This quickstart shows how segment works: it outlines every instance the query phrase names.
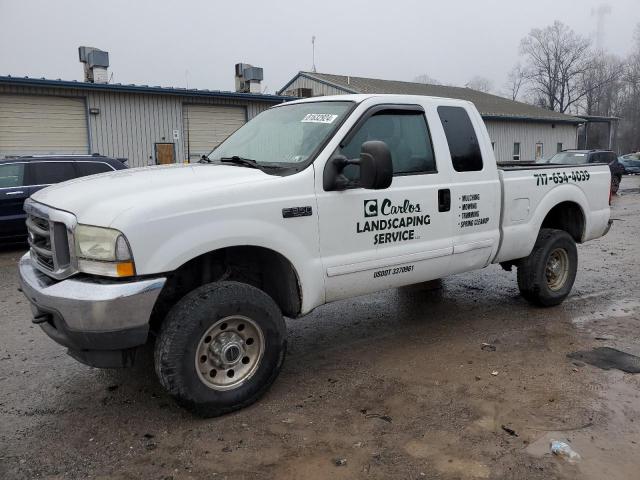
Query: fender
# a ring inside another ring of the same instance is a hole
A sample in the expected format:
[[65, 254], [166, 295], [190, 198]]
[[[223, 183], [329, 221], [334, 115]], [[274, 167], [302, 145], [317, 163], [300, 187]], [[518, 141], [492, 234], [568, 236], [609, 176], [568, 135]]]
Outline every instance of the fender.
[[585, 227], [580, 238], [582, 242], [591, 237], [593, 229], [592, 220], [588, 212], [591, 212], [588, 201], [584, 193], [577, 185], [565, 184], [549, 190], [538, 203], [533, 214], [527, 222], [503, 227], [503, 236], [498, 256], [492, 261], [495, 263], [523, 258], [529, 255], [532, 250], [543, 222], [550, 211], [559, 204], [565, 202], [571, 202], [577, 204], [581, 211], [585, 220]]
[[[205, 223], [193, 224], [186, 230], [177, 229], [152, 248], [148, 248], [148, 236], [144, 252], [137, 252], [134, 246], [134, 257], [138, 274], [151, 274], [173, 271], [190, 260], [207, 253], [229, 247], [244, 246], [262, 247], [278, 253], [288, 260], [293, 267], [299, 282], [303, 300], [302, 313], [306, 313], [324, 302], [324, 282], [322, 274], [322, 262], [313, 245], [304, 243], [300, 237], [294, 235], [282, 225], [276, 224], [270, 221], [244, 218], [240, 217], [236, 219], [222, 219]], [[132, 244], [136, 245], [134, 234]]]

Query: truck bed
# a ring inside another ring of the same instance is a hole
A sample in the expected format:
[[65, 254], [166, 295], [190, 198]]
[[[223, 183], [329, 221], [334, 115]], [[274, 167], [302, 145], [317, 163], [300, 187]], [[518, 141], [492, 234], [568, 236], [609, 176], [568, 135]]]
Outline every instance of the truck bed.
[[572, 204], [570, 217], [576, 221], [577, 228], [581, 233], [576, 240], [582, 242], [601, 236], [606, 232], [610, 215], [609, 200], [611, 173], [607, 164], [565, 165], [529, 163], [510, 163], [498, 165], [498, 172], [502, 188], [502, 198], [501, 239], [500, 248], [494, 262], [504, 262], [526, 257], [531, 252], [539, 231], [553, 207]]

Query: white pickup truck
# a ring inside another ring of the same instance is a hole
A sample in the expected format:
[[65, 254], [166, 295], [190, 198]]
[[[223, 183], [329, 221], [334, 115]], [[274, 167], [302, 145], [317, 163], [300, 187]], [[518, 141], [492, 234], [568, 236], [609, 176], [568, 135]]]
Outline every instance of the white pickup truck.
[[497, 167], [488, 133], [477, 110], [470, 102], [421, 96], [353, 95], [293, 101], [267, 110], [238, 130], [198, 164], [131, 169], [74, 180], [38, 191], [25, 205], [31, 250], [20, 261], [21, 288], [33, 306], [34, 322], [79, 361], [99, 367], [130, 366], [138, 348], [155, 339], [155, 368], [161, 383], [180, 404], [203, 416], [215, 416], [246, 406], [260, 397], [279, 374], [287, 349], [284, 317], [301, 317], [322, 304], [372, 292], [426, 281], [499, 263], [505, 268], [518, 267], [518, 285], [525, 299], [542, 306], [558, 305], [570, 293], [577, 271], [577, 244], [605, 235], [610, 226], [608, 165], [514, 165]]

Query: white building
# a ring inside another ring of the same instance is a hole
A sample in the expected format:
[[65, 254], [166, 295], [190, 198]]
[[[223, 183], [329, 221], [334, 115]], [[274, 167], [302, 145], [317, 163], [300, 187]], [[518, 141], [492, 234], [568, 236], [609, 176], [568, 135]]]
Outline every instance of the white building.
[[534, 160], [557, 152], [564, 149], [576, 148], [578, 125], [586, 121], [582, 119], [467, 88], [425, 84], [339, 75], [305, 72], [298, 72], [277, 94], [304, 97], [357, 93], [363, 94], [372, 93], [426, 95], [469, 100], [476, 105], [486, 124], [498, 162]]

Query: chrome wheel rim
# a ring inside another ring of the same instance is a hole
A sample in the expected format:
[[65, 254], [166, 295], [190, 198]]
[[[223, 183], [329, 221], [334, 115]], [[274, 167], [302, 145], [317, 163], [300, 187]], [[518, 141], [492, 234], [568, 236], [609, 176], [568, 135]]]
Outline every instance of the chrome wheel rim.
[[545, 274], [548, 288], [553, 291], [557, 291], [563, 287], [569, 274], [569, 259], [567, 251], [561, 248], [554, 249], [549, 256], [545, 268]]
[[256, 371], [262, 359], [265, 348], [264, 336], [261, 328], [251, 319], [244, 316], [235, 315], [220, 319], [207, 329], [199, 341], [195, 357], [195, 367], [201, 381], [209, 388], [222, 391], [237, 388], [247, 381]]

